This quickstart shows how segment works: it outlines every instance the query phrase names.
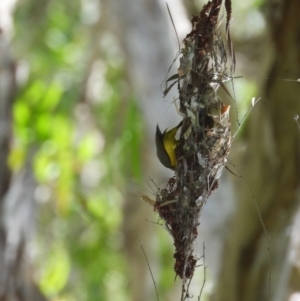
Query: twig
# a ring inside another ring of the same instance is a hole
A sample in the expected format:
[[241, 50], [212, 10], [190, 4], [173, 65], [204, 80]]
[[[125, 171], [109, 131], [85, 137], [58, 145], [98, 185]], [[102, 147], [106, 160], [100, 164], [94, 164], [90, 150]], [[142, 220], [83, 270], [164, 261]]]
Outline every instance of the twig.
[[299, 119], [299, 115], [295, 115], [294, 118], [295, 121], [297, 125], [299, 132], [300, 130], [300, 126]]
[[260, 97], [256, 100], [255, 100], [254, 96], [252, 99], [252, 103], [251, 105], [244, 116], [243, 117], [241, 121], [241, 123], [240, 121], [238, 127], [236, 131], [232, 137], [232, 138], [231, 145], [232, 143], [236, 137], [236, 136], [244, 122], [246, 118], [251, 111], [254, 107], [261, 99], [261, 97]]
[[[266, 228], [259, 208], [253, 193], [251, 189], [247, 183], [241, 175], [239, 177], [247, 188], [250, 193], [252, 200], [254, 204], [259, 217], [260, 222], [262, 226], [263, 231], [266, 239], [267, 250], [268, 256], [269, 269], [268, 274], [268, 301], [272, 300], [271, 299], [271, 285], [272, 267], [271, 262], [270, 247], [270, 243], [268, 233]], [[237, 168], [234, 166], [233, 166], [237, 172], [238, 172]]]
[[146, 261], [147, 263], [148, 268], [151, 275], [152, 280], [154, 285], [157, 299], [157, 301], [159, 301], [159, 297], [157, 288], [155, 280], [151, 269], [149, 263], [147, 256], [140, 240], [138, 235], [136, 231], [134, 231], [135, 234], [138, 240], [143, 253]]
[[176, 36], [177, 39], [179, 52], [180, 52], [180, 43], [177, 31], [173, 20], [172, 15], [170, 11], [168, 3], [166, 3], [167, 9], [172, 23]]
[[199, 296], [198, 297], [198, 301], [200, 301], [201, 296], [203, 291], [206, 280], [206, 268], [207, 268], [205, 264], [205, 244], [203, 241], [203, 271], [204, 275], [203, 275], [204, 277], [202, 285]]

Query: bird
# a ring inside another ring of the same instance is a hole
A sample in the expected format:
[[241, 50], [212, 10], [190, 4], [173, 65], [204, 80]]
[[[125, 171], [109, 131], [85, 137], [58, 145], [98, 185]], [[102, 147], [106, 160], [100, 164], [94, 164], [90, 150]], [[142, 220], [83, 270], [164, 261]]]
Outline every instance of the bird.
[[175, 152], [178, 145], [178, 141], [175, 137], [178, 130], [181, 126], [182, 124], [182, 120], [177, 126], [168, 131], [167, 129], [162, 133], [160, 130], [159, 126], [157, 124], [156, 131], [156, 140], [157, 156], [159, 160], [165, 167], [170, 169], [175, 170], [177, 162], [176, 154]]

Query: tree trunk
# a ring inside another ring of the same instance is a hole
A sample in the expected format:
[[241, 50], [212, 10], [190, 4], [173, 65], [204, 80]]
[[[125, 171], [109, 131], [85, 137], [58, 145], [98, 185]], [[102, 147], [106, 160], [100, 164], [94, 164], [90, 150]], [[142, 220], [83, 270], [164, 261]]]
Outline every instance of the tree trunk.
[[[212, 300], [217, 301], [225, 300], [232, 301], [268, 300], [269, 290], [271, 290], [271, 300], [287, 300], [290, 293], [294, 290], [299, 289], [299, 285], [294, 286], [290, 283], [294, 278], [295, 270], [290, 266], [289, 257], [290, 226], [293, 222], [297, 210], [299, 206], [299, 189], [300, 171], [299, 167], [300, 141], [299, 130], [293, 117], [300, 112], [300, 85], [296, 82], [279, 81], [278, 79], [290, 79], [297, 80], [300, 76], [300, 20], [299, 16], [300, 4], [299, 0], [287, 0], [285, 1], [269, 1], [268, 5], [273, 42], [274, 59], [268, 75], [268, 79], [263, 88], [262, 99], [252, 111], [245, 125], [241, 139], [235, 148], [240, 144], [242, 151], [234, 157], [239, 159], [238, 164], [244, 166], [241, 173], [253, 193], [254, 199], [246, 186], [236, 179], [236, 207], [224, 245], [221, 271]], [[266, 235], [257, 208], [256, 203], [259, 208], [262, 219], [267, 231]], [[271, 282], [269, 287], [269, 273], [271, 269]]]
[[12, 31], [10, 27], [12, 22], [12, 16], [14, 1], [1, 5], [0, 16], [6, 15], [6, 22], [1, 23], [0, 42], [1, 47], [0, 56], [0, 162], [0, 301], [44, 301], [44, 298], [35, 284], [31, 275], [30, 263], [28, 253], [28, 245], [34, 226], [34, 209], [35, 205], [33, 197], [33, 193], [36, 185], [33, 177], [32, 162], [34, 151], [28, 151], [27, 163], [21, 171], [17, 175], [12, 175], [8, 162], [12, 137], [12, 124], [13, 126], [12, 111], [16, 88], [16, 64], [11, 55], [10, 39]]

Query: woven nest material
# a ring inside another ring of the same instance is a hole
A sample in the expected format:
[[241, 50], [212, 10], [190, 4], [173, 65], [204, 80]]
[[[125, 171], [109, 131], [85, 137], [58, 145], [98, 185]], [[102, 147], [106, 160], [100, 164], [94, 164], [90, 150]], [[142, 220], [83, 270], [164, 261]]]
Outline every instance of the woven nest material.
[[197, 228], [200, 222], [200, 214], [203, 206], [214, 189], [218, 188], [218, 180], [225, 165], [231, 143], [231, 134], [229, 116], [230, 107], [224, 104], [217, 95], [217, 91], [224, 81], [231, 80], [234, 67], [234, 56], [228, 29], [231, 16], [231, 1], [225, 0], [226, 20], [225, 24], [226, 38], [227, 44], [224, 43], [218, 28], [220, 27], [218, 21], [222, 0], [214, 0], [207, 3], [203, 8], [199, 15], [192, 18], [192, 30], [183, 41], [184, 46], [181, 51], [180, 64], [177, 74], [172, 76], [166, 83], [164, 94], [167, 94], [172, 86], [177, 83], [179, 95], [179, 110], [183, 118], [180, 136], [176, 152], [177, 162], [175, 176], [170, 178], [165, 188], [158, 191], [154, 207], [163, 221], [174, 240], [175, 252], [174, 257], [176, 262], [174, 268], [177, 275], [183, 279], [190, 279], [193, 275], [197, 260], [193, 251], [193, 243], [197, 236]]

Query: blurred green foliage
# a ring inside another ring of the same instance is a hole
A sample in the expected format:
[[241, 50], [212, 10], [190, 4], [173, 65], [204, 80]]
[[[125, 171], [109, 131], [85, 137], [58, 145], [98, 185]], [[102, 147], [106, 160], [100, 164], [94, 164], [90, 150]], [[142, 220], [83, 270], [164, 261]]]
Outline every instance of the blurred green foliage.
[[21, 169], [25, 161], [29, 149], [34, 146], [37, 150], [34, 162], [34, 171], [39, 184], [35, 196], [39, 206], [36, 252], [36, 267], [35, 278], [43, 292], [51, 300], [71, 300], [90, 301], [110, 300], [112, 295], [115, 300], [128, 300], [126, 271], [127, 267], [121, 251], [124, 239], [120, 229], [123, 200], [121, 192], [126, 183], [127, 176], [138, 182], [141, 180], [141, 161], [140, 154], [143, 125], [135, 100], [126, 91], [121, 52], [117, 57], [113, 55], [116, 48], [114, 41], [103, 29], [97, 28], [98, 32], [95, 37], [96, 20], [87, 24], [85, 15], [86, 5], [96, 5], [97, 1], [24, 0], [20, 2], [15, 12], [15, 32], [13, 47], [18, 63], [18, 75], [19, 91], [13, 108], [14, 126], [14, 141], [10, 158], [10, 166], [15, 171]]
[[[101, 13], [98, 0], [24, 0], [19, 2], [15, 15], [15, 34], [12, 43], [18, 66], [18, 82], [19, 90], [13, 107], [14, 127], [14, 140], [10, 157], [10, 166], [15, 171], [21, 170], [29, 149], [35, 147], [34, 171], [39, 184], [35, 197], [39, 204], [36, 249], [36, 270], [33, 276], [45, 295], [52, 301], [101, 301], [113, 299], [117, 301], [129, 300], [128, 291], [128, 266], [122, 253], [124, 238], [121, 230], [123, 197], [121, 192], [130, 178], [139, 183], [142, 177], [141, 166], [141, 150], [143, 125], [137, 105], [126, 84], [122, 56], [113, 38], [101, 26], [96, 12]], [[156, 282], [161, 297], [173, 284], [174, 277], [171, 242], [158, 236], [161, 272]], [[236, 80], [237, 99], [250, 100], [256, 94], [256, 87]], [[245, 40], [252, 35], [243, 33], [251, 27], [247, 22], [241, 22], [246, 28], [240, 35]], [[264, 22], [257, 22], [258, 32], [264, 28]], [[249, 104], [241, 106], [241, 117], [249, 106]], [[252, 4], [261, 5], [261, 0], [256, 0]], [[262, 20], [256, 11], [256, 20]]]

